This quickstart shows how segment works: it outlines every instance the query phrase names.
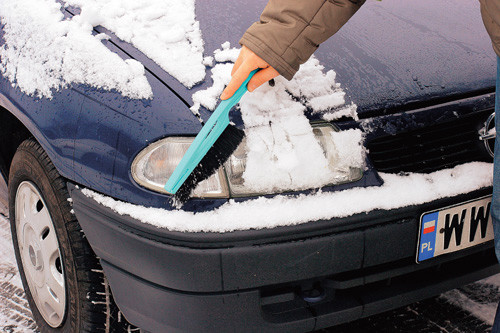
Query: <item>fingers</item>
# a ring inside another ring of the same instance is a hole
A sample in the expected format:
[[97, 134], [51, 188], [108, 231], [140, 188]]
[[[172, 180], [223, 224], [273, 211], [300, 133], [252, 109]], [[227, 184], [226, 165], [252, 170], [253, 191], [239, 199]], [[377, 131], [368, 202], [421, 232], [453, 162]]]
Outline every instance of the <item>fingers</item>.
[[264, 68], [254, 75], [248, 84], [248, 90], [253, 91], [262, 84], [278, 76], [279, 74], [275, 69], [271, 67], [262, 59], [245, 46], [242, 46], [240, 53], [232, 69], [231, 74], [232, 78], [228, 85], [223, 92], [220, 97], [221, 100], [225, 100], [231, 97], [238, 89], [247, 78], [250, 72], [258, 68]]
[[240, 51], [239, 55], [236, 61], [233, 66], [231, 73], [231, 76], [233, 76], [236, 71], [240, 66], [244, 60], [245, 56], [245, 52], [243, 48]]
[[253, 91], [261, 85], [278, 76], [280, 74], [272, 67], [268, 67], [266, 68], [261, 70], [255, 74], [249, 82], [247, 86], [249, 91], [251, 92]]
[[231, 97], [246, 79], [252, 70], [258, 68], [254, 64], [247, 61], [244, 61], [235, 72], [232, 77], [230, 82], [221, 95], [221, 100], [225, 100]]

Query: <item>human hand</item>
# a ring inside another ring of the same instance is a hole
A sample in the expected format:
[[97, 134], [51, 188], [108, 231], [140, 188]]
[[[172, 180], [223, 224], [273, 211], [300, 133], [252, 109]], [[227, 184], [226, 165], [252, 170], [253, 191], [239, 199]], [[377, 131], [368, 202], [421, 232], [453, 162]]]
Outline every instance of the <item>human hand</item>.
[[258, 68], [262, 68], [250, 80], [247, 85], [248, 91], [252, 92], [262, 84], [278, 76], [280, 74], [265, 61], [248, 48], [246, 46], [242, 46], [240, 53], [234, 65], [231, 73], [232, 77], [230, 82], [221, 95], [221, 100], [225, 100], [231, 97], [246, 79], [250, 73], [252, 71]]

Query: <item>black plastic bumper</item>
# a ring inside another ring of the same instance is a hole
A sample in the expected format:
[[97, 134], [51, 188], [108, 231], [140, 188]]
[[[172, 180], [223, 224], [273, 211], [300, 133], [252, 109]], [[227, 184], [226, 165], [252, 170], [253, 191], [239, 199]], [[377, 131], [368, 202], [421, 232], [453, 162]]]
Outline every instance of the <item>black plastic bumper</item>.
[[[313, 222], [297, 226], [255, 231], [243, 231], [225, 234], [172, 232], [142, 223], [128, 216], [122, 216], [99, 204], [70, 185], [75, 213], [93, 249], [100, 258], [118, 305], [129, 321], [146, 330], [156, 332], [220, 332], [269, 331], [304, 332], [346, 322], [394, 308], [422, 299], [499, 272], [491, 242], [470, 249], [436, 258], [420, 264], [414, 262], [417, 244], [418, 220], [422, 212], [446, 206], [488, 194], [491, 188], [450, 199], [439, 200], [431, 204], [390, 211], [381, 211], [358, 215], [347, 218]], [[321, 301], [315, 303], [305, 302], [303, 295], [312, 290], [321, 293]]]

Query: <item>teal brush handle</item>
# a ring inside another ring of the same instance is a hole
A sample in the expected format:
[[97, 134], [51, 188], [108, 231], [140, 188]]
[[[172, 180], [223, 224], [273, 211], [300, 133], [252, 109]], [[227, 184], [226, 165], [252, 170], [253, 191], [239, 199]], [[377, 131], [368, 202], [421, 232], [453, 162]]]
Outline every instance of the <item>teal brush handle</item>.
[[258, 68], [250, 73], [247, 78], [233, 95], [231, 98], [220, 102], [216, 109], [205, 124], [192, 143], [168, 180], [164, 187], [166, 191], [172, 194], [176, 193], [188, 177], [200, 162], [229, 124], [229, 112], [240, 100], [247, 90], [247, 85], [249, 81], [258, 70]]

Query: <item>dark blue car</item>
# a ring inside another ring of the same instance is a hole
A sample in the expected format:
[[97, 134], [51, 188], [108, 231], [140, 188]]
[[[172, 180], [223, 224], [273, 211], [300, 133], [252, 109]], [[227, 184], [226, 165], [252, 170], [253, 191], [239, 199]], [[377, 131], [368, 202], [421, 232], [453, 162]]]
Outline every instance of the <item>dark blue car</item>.
[[[330, 121], [309, 109], [306, 114], [313, 126], [344, 131], [354, 129], [363, 132], [366, 157], [361, 173], [344, 181], [322, 187], [321, 193], [382, 188], [391, 177], [422, 177], [431, 188], [441, 170], [445, 170], [444, 194], [431, 200], [416, 198], [425, 195], [413, 182], [393, 194], [417, 199], [394, 209], [390, 203], [338, 217], [314, 219], [304, 223], [266, 228], [238, 228], [230, 232], [179, 231], [154, 225], [120, 211], [114, 205], [119, 203], [162, 209], [166, 213], [177, 209], [202, 214], [212, 212], [229, 203], [253, 202], [264, 196], [272, 200], [278, 193], [255, 194], [237, 191], [224, 168], [219, 171], [219, 192], [198, 194], [180, 208], [173, 205], [170, 195], [156, 185], [138, 176], [133, 168], [154, 147], [191, 138], [202, 128], [198, 118], [207, 119], [211, 112], [201, 107], [199, 118], [190, 111], [193, 92], [207, 89], [212, 83], [207, 73], [204, 81], [189, 89], [134, 46], [97, 24], [93, 34], [107, 33], [101, 43], [123, 59], [134, 59], [144, 65], [153, 98], [129, 98], [116, 91], [76, 83], [52, 92], [52, 98], [25, 93], [5, 74], [0, 78], [0, 170], [8, 186], [10, 217], [17, 260], [26, 294], [41, 332], [126, 331], [134, 326], [150, 332], [306, 332], [348, 322], [412, 303], [500, 272], [494, 253], [490, 220], [491, 182], [458, 185], [453, 180], [477, 179], [492, 160], [494, 116], [495, 57], [480, 18], [478, 2], [456, 3], [442, 0], [410, 2], [386, 1], [367, 3], [340, 32], [322, 45], [314, 55], [327, 70], [333, 69], [346, 94], [346, 104], [356, 103], [358, 119], [343, 117]], [[259, 15], [267, 1], [263, 0], [241, 3], [221, 1], [197, 1], [196, 14], [203, 35], [205, 54], [209, 55], [225, 41], [237, 46], [238, 39]], [[280, 193], [280, 198], [321, 195], [316, 190], [301, 188]], [[60, 10], [67, 19], [79, 14], [79, 8], [68, 6]], [[1, 22], [0, 43], [4, 47], [8, 24]], [[369, 197], [353, 197], [349, 204], [362, 206]], [[243, 128], [238, 112], [233, 112], [233, 123]], [[336, 206], [334, 201], [322, 205], [325, 210]], [[451, 196], [445, 189], [458, 188]]]

